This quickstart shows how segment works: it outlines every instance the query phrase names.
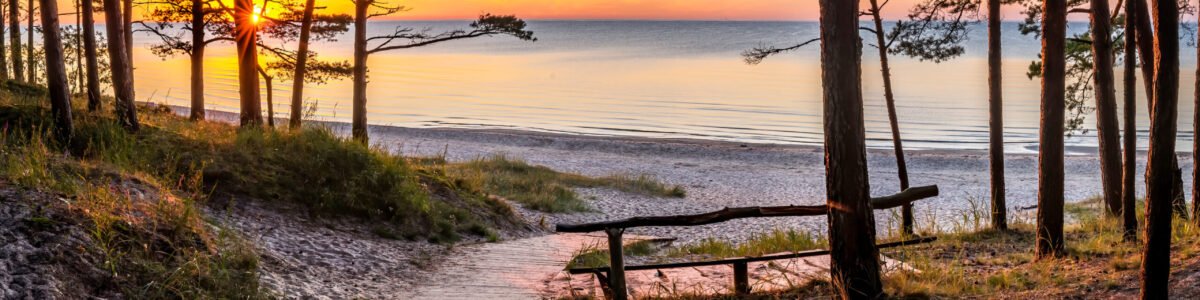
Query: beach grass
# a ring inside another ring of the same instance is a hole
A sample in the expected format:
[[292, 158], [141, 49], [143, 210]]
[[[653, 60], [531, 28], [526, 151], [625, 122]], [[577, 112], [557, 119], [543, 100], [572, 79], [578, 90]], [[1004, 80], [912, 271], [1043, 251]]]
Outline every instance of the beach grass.
[[588, 211], [590, 209], [585, 200], [578, 195], [575, 188], [610, 188], [629, 193], [658, 197], [683, 198], [686, 194], [681, 186], [665, 184], [647, 175], [617, 174], [599, 177], [592, 177], [571, 173], [557, 171], [543, 166], [532, 165], [522, 160], [502, 155], [496, 155], [460, 163], [449, 163], [444, 165], [446, 172], [452, 176], [489, 193], [514, 201], [530, 209], [551, 213]]

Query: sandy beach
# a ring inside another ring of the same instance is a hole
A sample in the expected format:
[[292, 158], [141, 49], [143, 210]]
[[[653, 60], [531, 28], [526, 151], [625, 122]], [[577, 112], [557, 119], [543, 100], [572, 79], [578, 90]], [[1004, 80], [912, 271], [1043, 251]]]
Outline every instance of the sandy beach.
[[[546, 214], [523, 210], [529, 220], [548, 224], [592, 222], [639, 216], [689, 214], [742, 206], [807, 205], [823, 203], [824, 170], [822, 149], [816, 146], [755, 144], [697, 140], [572, 135], [496, 129], [417, 128], [371, 126], [372, 143], [407, 155], [424, 156], [445, 155], [449, 160], [460, 161], [495, 155], [505, 155], [558, 170], [596, 176], [615, 174], [650, 175], [665, 183], [684, 186], [688, 196], [681, 199], [656, 198], [603, 189], [585, 189], [578, 191], [587, 198], [594, 211], [584, 213]], [[963, 222], [963, 215], [974, 209], [984, 212], [984, 223], [989, 205], [989, 171], [986, 152], [970, 150], [923, 150], [906, 152], [910, 179], [912, 186], [939, 185], [941, 196], [917, 202], [915, 210], [917, 226], [930, 226], [935, 221], [948, 230]], [[756, 233], [787, 228], [823, 233], [826, 219], [810, 218], [766, 218], [742, 220], [698, 227], [632, 229], [631, 233], [661, 237], [677, 238], [683, 243], [709, 238], [742, 240]], [[1007, 198], [1010, 216], [1021, 215], [1019, 209], [1037, 205], [1037, 155], [1023, 153], [1006, 155]], [[1067, 202], [1081, 201], [1100, 194], [1100, 172], [1096, 154], [1067, 155], [1065, 189]], [[871, 195], [880, 196], [896, 193], [899, 189], [894, 156], [890, 150], [868, 149]], [[878, 211], [876, 217], [881, 235], [897, 227], [898, 211]], [[1185, 184], [1190, 187], [1191, 158], [1180, 154]], [[233, 121], [235, 114], [214, 111], [209, 113], [209, 119]], [[340, 133], [348, 133], [348, 123], [320, 123]], [[1144, 153], [1139, 158], [1139, 179], [1145, 164]], [[1089, 153], [1095, 149], [1072, 149], [1071, 153]], [[1139, 180], [1137, 193], [1144, 194], [1144, 184]]]

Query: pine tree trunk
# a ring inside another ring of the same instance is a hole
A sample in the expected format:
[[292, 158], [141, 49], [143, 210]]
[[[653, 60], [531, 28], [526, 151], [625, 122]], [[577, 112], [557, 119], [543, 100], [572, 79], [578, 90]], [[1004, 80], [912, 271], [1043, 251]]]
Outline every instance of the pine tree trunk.
[[21, 41], [19, 0], [10, 0], [9, 3], [10, 14], [9, 27], [10, 37], [12, 46], [11, 50], [12, 54], [13, 74], [13, 79], [21, 82], [25, 82], [25, 76], [24, 65]]
[[[888, 113], [890, 128], [891, 128], [894, 151], [897, 163], [897, 169], [901, 191], [905, 190], [909, 187], [909, 183], [904, 152], [900, 135], [891, 80], [891, 76], [886, 44], [884, 36], [880, 10], [877, 0], [870, 0], [872, 17], [874, 22], [877, 47], [879, 52], [885, 100]], [[901, 207], [902, 223], [902, 231], [906, 234], [913, 234], [913, 221], [912, 208], [911, 204], [907, 204]]]
[[366, 37], [368, 10], [374, 0], [358, 0], [355, 3], [356, 14], [355, 12], [354, 47], [353, 88], [353, 98], [352, 133], [354, 139], [365, 144], [369, 141], [366, 116], [366, 66], [367, 57], [366, 42]]
[[1096, 97], [1097, 133], [1101, 166], [1101, 175], [1103, 198], [1110, 216], [1119, 216], [1122, 209], [1121, 198], [1121, 161], [1119, 127], [1115, 94], [1115, 81], [1109, 5], [1108, 0], [1091, 0], [1092, 42], [1092, 51], [1094, 60], [1094, 80]]
[[1057, 256], [1064, 254], [1063, 233], [1064, 180], [1064, 163], [1065, 73], [1065, 30], [1067, 9], [1066, 0], [1044, 0], [1042, 44], [1042, 63], [1041, 128], [1039, 146], [1039, 181], [1036, 244], [1036, 254], [1038, 258]]
[[1136, 189], [1135, 185], [1137, 157], [1136, 95], [1137, 37], [1136, 5], [1142, 1], [1128, 0], [1124, 4], [1126, 17], [1125, 22], [1126, 29], [1124, 51], [1124, 99], [1123, 103], [1124, 109], [1124, 153], [1122, 199], [1122, 216], [1124, 232], [1124, 236], [1127, 241], [1136, 241], [1137, 224], [1135, 203], [1136, 199]]
[[291, 103], [291, 113], [289, 123], [289, 127], [293, 129], [299, 128], [302, 122], [303, 94], [305, 79], [309, 42], [315, 4], [315, 0], [307, 0], [305, 4], [304, 14], [302, 18], [297, 56], [293, 78], [293, 85]]
[[[1191, 215], [1193, 224], [1200, 225], [1200, 179], [1196, 176], [1200, 176], [1200, 168], [1197, 168], [1197, 164], [1200, 163], [1200, 139], [1196, 138], [1197, 133], [1200, 133], [1200, 66], [1198, 66], [1196, 72], [1197, 77], [1195, 83], [1193, 114], [1193, 167], [1192, 190], [1192, 206]], [[1197, 56], [1200, 60], [1200, 51], [1197, 51]], [[1200, 15], [1197, 19], [1200, 20]]]
[[828, 219], [829, 240], [831, 249], [831, 277], [835, 289], [843, 299], [872, 299], [883, 296], [878, 250], [875, 246], [875, 221], [870, 203], [869, 186], [866, 160], [865, 137], [861, 83], [861, 46], [859, 36], [858, 14], [859, 0], [820, 0], [822, 64], [827, 202], [831, 208]]
[[1141, 299], [1167, 299], [1170, 264], [1170, 253], [1173, 193], [1172, 189], [1174, 168], [1172, 162], [1175, 157], [1178, 93], [1179, 38], [1178, 34], [1179, 18], [1177, 1], [1154, 1], [1155, 29], [1154, 45], [1157, 52], [1155, 63], [1154, 91], [1155, 97], [1151, 117], [1150, 142], [1147, 166], [1147, 188], [1145, 241], [1141, 271]]
[[26, 57], [25, 61], [27, 64], [26, 72], [27, 72], [26, 82], [31, 83], [37, 83], [36, 74], [36, 66], [34, 54], [34, 40], [33, 35], [34, 29], [34, 0], [29, 0], [27, 10], [28, 14], [27, 23], [27, 36], [26, 34], [27, 44], [25, 48], [26, 52]]
[[266, 120], [269, 128], [274, 128], [275, 126], [274, 122], [273, 101], [273, 79], [264, 69], [260, 67], [258, 71], [263, 80], [264, 85], [265, 84], [266, 93], [267, 111], [267, 115]]
[[82, 94], [84, 90], [83, 82], [84, 83], [83, 57], [82, 40], [82, 22], [80, 10], [82, 9], [82, 0], [76, 0], [75, 5], [76, 29], [77, 29], [75, 37], [75, 47], [74, 52], [76, 56], [76, 76], [74, 86], [78, 88], [78, 93]]
[[[7, 80], [11, 78], [9, 73], [7, 53], [4, 49], [7, 49], [6, 43], [5, 30], [0, 30], [0, 80]], [[4, 19], [5, 15], [3, 9], [3, 4], [4, 3], [0, 2], [0, 28], [4, 27]], [[17, 1], [15, 0], [7, 0], [10, 1]]]
[[133, 0], [123, 0], [123, 20], [125, 32], [124, 41], [126, 48], [126, 54], [130, 64], [131, 74], [130, 79], [131, 93], [131, 97], [136, 96], [136, 90], [135, 86], [136, 76], [133, 75], [133, 48], [134, 50], [133, 41], [132, 19], [133, 11]]
[[1000, 0], [988, 0], [988, 40], [989, 108], [990, 121], [989, 128], [989, 145], [991, 177], [991, 220], [992, 228], [998, 230], [1007, 230], [1006, 216], [1007, 210], [1005, 198], [1004, 160], [1004, 136], [1002, 90], [1002, 74], [1001, 31]]
[[204, 120], [206, 115], [204, 89], [204, 54], [206, 46], [205, 40], [206, 36], [205, 29], [204, 10], [204, 0], [191, 0], [191, 10], [192, 18], [191, 22], [192, 50], [190, 54], [190, 96], [191, 100], [190, 117], [191, 120]]
[[70, 97], [64, 60], [65, 58], [59, 28], [57, 4], [57, 0], [41, 0], [41, 21], [43, 30], [43, 40], [47, 69], [46, 76], [52, 110], [55, 121], [55, 131], [61, 141], [69, 141], [73, 132]]
[[102, 105], [100, 95], [100, 87], [98, 59], [98, 52], [96, 39], [94, 15], [94, 5], [91, 0], [82, 0], [83, 8], [82, 10], [84, 27], [83, 27], [85, 60], [86, 66], [86, 90], [88, 102], [88, 109], [91, 111], [99, 111]]
[[259, 127], [262, 123], [262, 116], [259, 92], [257, 49], [256, 42], [257, 29], [252, 20], [254, 5], [252, 0], [235, 0], [235, 27], [239, 69], [239, 90], [241, 109], [241, 127]]
[[[119, 120], [126, 128], [132, 131], [138, 130], [139, 125], [136, 115], [136, 109], [132, 95], [132, 86], [129, 79], [132, 75], [132, 70], [130, 66], [123, 41], [124, 30], [122, 22], [105, 22], [106, 30], [109, 34], [107, 41], [113, 87], [116, 100], [116, 113]], [[121, 19], [120, 0], [103, 0], [105, 15], [115, 20]]]

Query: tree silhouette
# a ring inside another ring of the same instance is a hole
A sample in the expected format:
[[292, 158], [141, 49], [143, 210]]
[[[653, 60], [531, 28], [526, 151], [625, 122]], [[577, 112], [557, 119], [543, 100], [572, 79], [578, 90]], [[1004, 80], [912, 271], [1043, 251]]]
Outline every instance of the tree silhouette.
[[1064, 102], [1066, 72], [1065, 37], [1067, 10], [1066, 0], [1045, 0], [1042, 17], [1042, 55], [1041, 71], [1042, 77], [1041, 104], [1041, 119], [1039, 143], [1039, 164], [1038, 201], [1036, 239], [1036, 254], [1038, 258], [1064, 255], [1063, 232], [1064, 181], [1064, 121], [1065, 115]]
[[991, 206], [991, 224], [993, 229], [1000, 230], [1007, 230], [1007, 209], [1005, 195], [1004, 169], [1003, 114], [1001, 31], [1000, 0], [988, 0], [988, 75], [989, 97], [989, 147]]
[[69, 141], [73, 132], [70, 97], [67, 76], [64, 63], [64, 55], [59, 28], [57, 4], [57, 0], [41, 0], [41, 7], [43, 34], [43, 44], [46, 49], [47, 84], [52, 110], [55, 122], [55, 131], [61, 141]]
[[874, 299], [883, 297], [878, 250], [875, 245], [875, 221], [870, 201], [866, 156], [860, 57], [861, 53], [858, 24], [858, 0], [820, 0], [821, 21], [820, 25], [825, 154], [826, 172], [826, 188], [829, 210], [828, 221], [831, 277], [835, 290], [842, 299]]
[[[105, 22], [106, 30], [109, 34], [107, 40], [111, 74], [116, 102], [115, 109], [118, 120], [129, 130], [136, 131], [140, 127], [137, 119], [130, 78], [132, 77], [132, 68], [127, 55], [123, 37], [124, 31], [122, 22]], [[106, 17], [115, 20], [120, 19], [121, 13], [119, 0], [103, 0], [103, 6]]]
[[[872, 16], [874, 28], [859, 28], [875, 35], [875, 43], [870, 46], [879, 50], [884, 93], [892, 135], [894, 153], [896, 157], [898, 174], [901, 190], [907, 189], [909, 185], [907, 169], [895, 106], [888, 55], [903, 55], [937, 63], [952, 59], [965, 53], [962, 43], [968, 38], [969, 26], [978, 22], [979, 0], [925, 0], [916, 4], [912, 7], [906, 20], [897, 21], [895, 26], [889, 32], [884, 30], [882, 19], [882, 10], [888, 2], [880, 3], [876, 0], [870, 0], [871, 7], [859, 15]], [[742, 52], [745, 62], [752, 65], [760, 63], [769, 56], [795, 50], [812, 43], [817, 40], [811, 40], [785, 47], [761, 46]], [[909, 234], [913, 233], [913, 217], [911, 204], [901, 207], [903, 233]]]
[[391, 34], [367, 38], [367, 22], [369, 18], [393, 14], [407, 10], [402, 6], [389, 6], [385, 3], [377, 0], [355, 0], [355, 25], [354, 42], [352, 134], [354, 139], [364, 143], [368, 142], [366, 111], [367, 107], [366, 87], [367, 81], [367, 59], [370, 54], [388, 51], [421, 47], [450, 41], [497, 35], [509, 35], [525, 41], [536, 41], [532, 31], [526, 30], [526, 21], [511, 15], [498, 15], [484, 14], [469, 25], [470, 29], [449, 31], [437, 33], [399, 26]]
[[1173, 175], [1177, 172], [1173, 162], [1175, 155], [1179, 77], [1179, 6], [1176, 1], [1153, 1], [1155, 24], [1154, 38], [1155, 52], [1154, 101], [1151, 112], [1150, 142], [1147, 163], [1147, 188], [1145, 242], [1142, 255], [1141, 276], [1141, 299], [1168, 299], [1168, 283], [1170, 268], [1170, 249], [1174, 188]]
[[[159, 0], [149, 3], [153, 7], [145, 16], [145, 20], [137, 22], [141, 27], [137, 31], [150, 33], [159, 38], [161, 42], [150, 47], [153, 54], [163, 57], [184, 54], [190, 58], [190, 119], [195, 120], [205, 119], [204, 66], [204, 54], [208, 45], [220, 41], [230, 41], [233, 30], [229, 12], [211, 0]], [[213, 33], [214, 37], [209, 38], [208, 33]]]

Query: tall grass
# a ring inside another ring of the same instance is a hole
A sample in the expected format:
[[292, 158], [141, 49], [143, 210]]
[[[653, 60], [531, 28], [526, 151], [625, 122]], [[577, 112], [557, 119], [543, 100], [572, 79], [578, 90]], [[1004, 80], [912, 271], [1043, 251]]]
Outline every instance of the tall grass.
[[599, 177], [590, 177], [577, 174], [559, 172], [543, 166], [531, 165], [521, 160], [500, 155], [465, 162], [444, 165], [448, 172], [454, 176], [491, 193], [520, 203], [527, 208], [547, 212], [573, 212], [586, 211], [590, 209], [586, 202], [573, 190], [577, 188], [589, 188], [604, 187], [632, 193], [660, 197], [671, 197], [680, 198], [686, 195], [682, 187], [664, 184], [647, 175], [626, 175], [622, 174]]

